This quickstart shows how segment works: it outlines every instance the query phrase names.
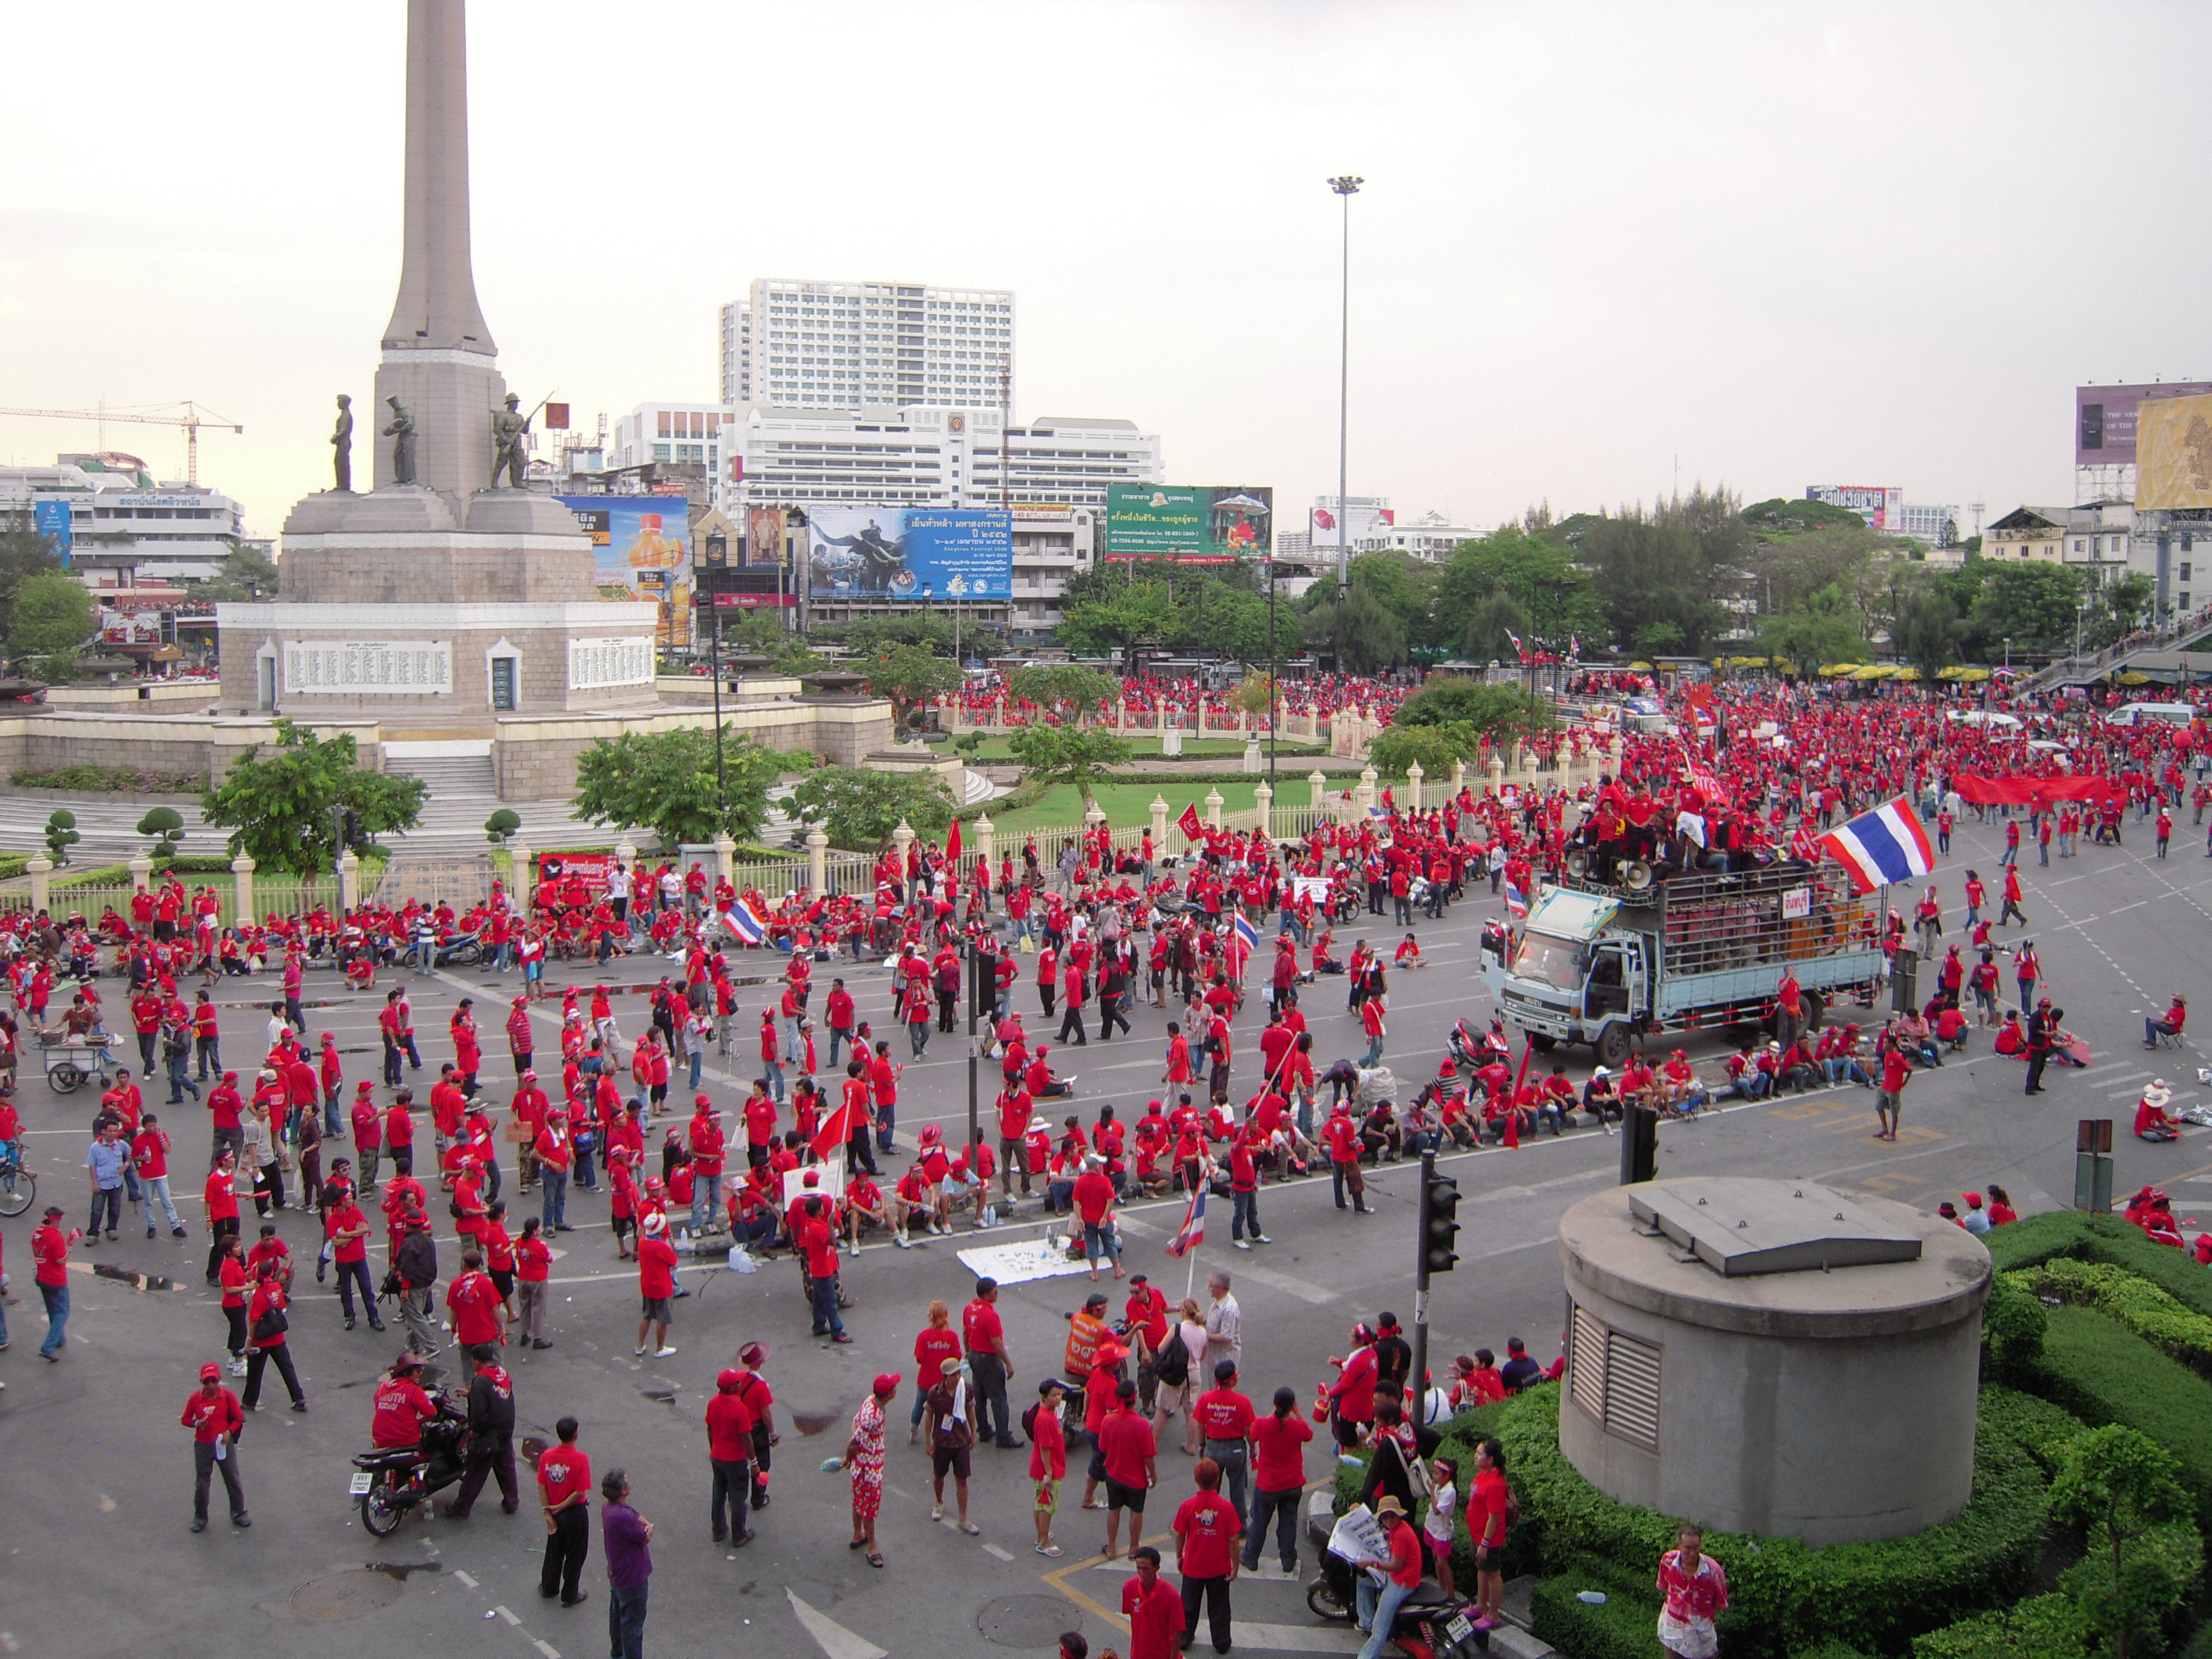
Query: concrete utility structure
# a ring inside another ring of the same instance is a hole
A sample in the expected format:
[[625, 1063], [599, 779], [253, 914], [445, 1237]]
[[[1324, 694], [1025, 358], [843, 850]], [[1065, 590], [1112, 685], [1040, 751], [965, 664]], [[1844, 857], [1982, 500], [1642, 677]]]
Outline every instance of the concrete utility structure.
[[1853, 1200], [1814, 1183], [1706, 1176], [1616, 1188], [1575, 1204], [1560, 1220], [1559, 1238], [1570, 1301], [1567, 1376], [1560, 1408], [1562, 1451], [1583, 1475], [1613, 1498], [1725, 1529], [1796, 1538], [1814, 1546], [1906, 1535], [1953, 1519], [1972, 1495], [1981, 1311], [1990, 1285], [1990, 1258], [1979, 1241], [1950, 1221], [1886, 1200]]

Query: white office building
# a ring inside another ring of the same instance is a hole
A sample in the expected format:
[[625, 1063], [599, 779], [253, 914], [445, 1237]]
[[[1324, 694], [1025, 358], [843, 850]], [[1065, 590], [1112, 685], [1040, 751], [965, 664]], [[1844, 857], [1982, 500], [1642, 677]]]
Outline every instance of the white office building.
[[1482, 532], [1453, 523], [1448, 515], [1432, 510], [1407, 522], [1377, 522], [1353, 538], [1356, 551], [1397, 551], [1431, 563], [1449, 560], [1462, 543], [1480, 537]]
[[721, 390], [724, 401], [794, 409], [856, 410], [864, 406], [986, 408], [1012, 405], [1015, 296], [1008, 290], [943, 288], [910, 283], [757, 278], [746, 301], [726, 303], [721, 309]]
[[1963, 532], [1960, 530], [1960, 509], [1956, 504], [1939, 505], [1917, 505], [1908, 503], [1901, 507], [1901, 533], [1929, 547], [1948, 546], [1960, 540]]
[[629, 415], [617, 419], [602, 464], [607, 471], [655, 464], [702, 468], [706, 477], [727, 483], [724, 458], [728, 452], [730, 429], [743, 412], [741, 407], [726, 403], [650, 403], [636, 406]]
[[88, 588], [128, 588], [144, 582], [200, 580], [216, 576], [244, 537], [242, 504], [207, 486], [177, 481], [155, 481], [144, 475], [90, 464], [90, 456], [64, 455], [52, 466], [0, 466], [0, 516], [37, 512], [40, 504], [66, 504], [70, 530], [68, 554], [70, 568]]

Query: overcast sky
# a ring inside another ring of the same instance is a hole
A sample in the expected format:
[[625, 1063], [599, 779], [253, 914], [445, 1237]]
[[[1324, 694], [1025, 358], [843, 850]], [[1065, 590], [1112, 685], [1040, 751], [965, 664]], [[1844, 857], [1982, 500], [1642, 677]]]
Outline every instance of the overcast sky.
[[[478, 0], [471, 9], [476, 276], [510, 386], [617, 416], [638, 401], [716, 397], [716, 307], [757, 275], [894, 279], [1011, 287], [1018, 297], [1017, 413], [1121, 416], [1163, 435], [1172, 481], [1274, 485], [1287, 527], [1336, 475], [1339, 216], [1328, 174], [1365, 175], [1352, 209], [1350, 488], [1487, 526], [1545, 498], [1559, 512], [1646, 498], [1703, 479], [1760, 498], [1820, 482], [1902, 485], [1910, 501], [2070, 500], [2071, 388], [2079, 381], [2212, 374], [2199, 70], [2212, 41], [2205, 5], [1669, 5], [1279, 3], [576, 3]], [[69, 407], [197, 399], [247, 428], [203, 439], [203, 477], [244, 498], [254, 533], [274, 534], [290, 501], [325, 483], [331, 394], [368, 392], [398, 269], [404, 4], [111, 3], [16, 8], [0, 119], [0, 404]], [[92, 427], [0, 417], [0, 456], [30, 461], [94, 445]], [[180, 477], [181, 434], [116, 426], [107, 440]]]

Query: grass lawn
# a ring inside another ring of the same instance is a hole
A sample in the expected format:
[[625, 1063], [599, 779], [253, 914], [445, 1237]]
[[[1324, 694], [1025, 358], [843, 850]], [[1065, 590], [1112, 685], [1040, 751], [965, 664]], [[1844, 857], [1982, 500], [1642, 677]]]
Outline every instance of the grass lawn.
[[[1255, 805], [1254, 791], [1261, 778], [1195, 775], [1187, 784], [1108, 783], [1096, 791], [1098, 802], [1112, 828], [1140, 827], [1149, 824], [1151, 803], [1157, 797], [1167, 800], [1170, 823], [1188, 805], [1196, 805], [1201, 817], [1206, 816], [1205, 798], [1211, 790], [1221, 793], [1224, 815], [1252, 810]], [[1031, 828], [1080, 825], [1085, 809], [1081, 797], [1072, 786], [1059, 785], [1048, 791], [1035, 805], [1007, 813], [990, 812], [998, 836], [1024, 833]], [[1310, 799], [1304, 780], [1279, 771], [1279, 801], [1301, 805]]]

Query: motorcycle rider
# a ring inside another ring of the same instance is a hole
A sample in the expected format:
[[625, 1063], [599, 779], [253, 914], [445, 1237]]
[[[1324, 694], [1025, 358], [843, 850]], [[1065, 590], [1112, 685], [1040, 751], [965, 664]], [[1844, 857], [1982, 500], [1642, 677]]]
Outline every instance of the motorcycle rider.
[[488, 1477], [496, 1477], [501, 1496], [501, 1509], [507, 1515], [518, 1513], [520, 1504], [513, 1441], [515, 1412], [513, 1382], [506, 1369], [496, 1362], [495, 1344], [479, 1343], [470, 1352], [477, 1369], [470, 1384], [467, 1409], [470, 1434], [465, 1474], [458, 1493], [444, 1511], [450, 1518], [466, 1519]]
[[439, 1407], [416, 1380], [422, 1358], [410, 1350], [397, 1357], [385, 1381], [379, 1384], [374, 1395], [371, 1444], [379, 1449], [406, 1448], [420, 1445], [422, 1425], [436, 1418]]

